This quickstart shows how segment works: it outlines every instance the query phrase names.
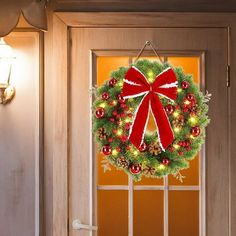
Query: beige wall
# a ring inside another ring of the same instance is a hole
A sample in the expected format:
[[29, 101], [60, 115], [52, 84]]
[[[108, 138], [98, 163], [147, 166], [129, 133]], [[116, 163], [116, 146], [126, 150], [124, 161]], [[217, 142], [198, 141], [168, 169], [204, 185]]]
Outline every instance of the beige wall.
[[14, 32], [4, 39], [13, 47], [16, 58], [13, 66], [12, 77], [12, 85], [14, 85], [16, 90], [16, 95], [10, 104], [4, 106], [0, 105], [0, 166], [1, 168], [0, 175], [0, 236], [33, 236], [37, 227], [34, 222], [37, 221], [37, 214], [38, 208], [34, 208], [38, 203], [38, 183], [39, 151], [39, 91], [39, 34], [36, 32]]
[[[0, 236], [34, 236], [38, 230], [38, 190], [39, 148], [41, 137], [39, 134], [40, 127], [39, 118], [39, 104], [40, 106], [39, 97], [39, 36], [38, 32], [16, 32], [9, 35], [6, 40], [15, 50], [17, 59], [13, 71], [13, 78], [12, 83], [16, 89], [16, 96], [10, 105], [4, 106], [0, 106]], [[185, 3], [178, 4], [176, 0], [174, 4], [160, 0], [161, 4], [153, 6], [153, 3], [147, 4], [146, 1], [140, 1], [134, 9], [133, 1], [119, 0], [115, 5], [111, 0], [109, 4], [102, 1], [83, 1], [58, 0], [58, 4], [53, 9], [67, 11], [76, 10], [81, 11], [85, 10], [98, 11], [122, 11], [126, 10], [130, 11], [165, 10], [171, 10], [180, 11], [184, 9], [186, 11], [197, 10], [201, 11], [218, 10], [235, 10], [232, 5], [223, 4], [224, 0], [210, 7], [210, 0], [206, 1], [196, 7], [197, 2], [184, 7]], [[52, 236], [52, 198], [51, 192], [52, 184], [53, 155], [49, 146], [50, 141], [53, 139], [52, 134], [52, 119], [50, 111], [52, 106], [52, 99], [51, 94], [52, 82], [48, 75], [45, 83], [45, 122], [45, 145], [45, 195], [48, 201], [45, 202], [47, 213], [45, 217], [47, 232], [51, 232], [47, 236]], [[46, 35], [46, 46], [47, 58], [45, 58], [45, 63], [50, 64], [50, 57], [52, 46], [50, 34], [52, 33], [52, 22], [50, 21], [49, 31]], [[50, 66], [47, 66], [45, 74], [50, 75], [52, 72]], [[130, 3], [124, 5], [124, 1]], [[21, 27], [26, 27], [23, 23]]]

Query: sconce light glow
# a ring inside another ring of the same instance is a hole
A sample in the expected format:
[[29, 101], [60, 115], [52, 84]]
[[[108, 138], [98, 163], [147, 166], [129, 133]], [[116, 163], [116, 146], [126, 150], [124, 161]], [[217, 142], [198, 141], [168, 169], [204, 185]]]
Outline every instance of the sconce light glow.
[[11, 72], [13, 59], [14, 59], [13, 52], [12, 48], [8, 45], [6, 43], [3, 38], [0, 38], [0, 104], [4, 104], [8, 103], [14, 96], [15, 92], [14, 86], [10, 85]]

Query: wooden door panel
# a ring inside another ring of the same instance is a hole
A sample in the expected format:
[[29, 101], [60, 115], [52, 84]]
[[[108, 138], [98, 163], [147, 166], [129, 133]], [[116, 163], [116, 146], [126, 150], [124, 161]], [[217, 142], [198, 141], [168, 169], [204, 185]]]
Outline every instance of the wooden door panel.
[[[128, 51], [139, 50], [145, 41], [149, 40], [155, 43], [161, 51], [176, 52], [180, 51], [191, 52], [205, 52], [205, 73], [201, 75], [201, 80], [202, 87], [204, 87], [213, 94], [213, 98], [210, 103], [210, 108], [209, 115], [211, 119], [211, 123], [207, 129], [206, 156], [206, 235], [213, 236], [217, 236], [228, 235], [228, 216], [229, 212], [228, 191], [229, 187], [228, 176], [229, 171], [227, 149], [227, 90], [226, 86], [227, 52], [227, 33], [226, 29], [220, 28], [71, 28], [70, 32], [71, 44], [70, 53], [71, 69], [69, 103], [69, 122], [70, 132], [69, 141], [70, 145], [69, 168], [69, 219], [70, 223], [75, 219], [79, 218], [82, 222], [92, 224], [93, 216], [93, 202], [91, 198], [93, 189], [93, 166], [95, 162], [93, 158], [91, 124], [91, 97], [89, 91], [92, 85], [92, 69], [96, 67], [93, 65], [97, 52], [106, 50], [111, 51]], [[70, 228], [70, 235], [77, 236], [86, 236], [90, 234], [85, 231], [75, 231]]]

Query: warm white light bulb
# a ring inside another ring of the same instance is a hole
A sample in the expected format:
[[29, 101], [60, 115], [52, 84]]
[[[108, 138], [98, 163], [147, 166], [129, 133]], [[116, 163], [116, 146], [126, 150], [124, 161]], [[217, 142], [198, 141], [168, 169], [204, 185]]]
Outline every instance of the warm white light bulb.
[[174, 131], [175, 133], [179, 133], [180, 132], [180, 128], [178, 127], [174, 127]]
[[1, 87], [3, 86], [7, 86], [7, 85], [9, 81], [9, 77], [11, 69], [11, 67], [13, 60], [13, 52], [12, 48], [8, 45], [6, 43], [3, 38], [0, 38], [0, 81]]
[[133, 153], [136, 157], [138, 155], [138, 151], [135, 150]]
[[6, 58], [11, 59], [13, 58], [13, 52], [12, 48], [8, 45], [6, 43], [4, 39], [2, 38], [0, 38], [0, 59], [5, 59], [3, 58], [8, 59]]
[[176, 119], [179, 115], [179, 112], [177, 111], [176, 110], [173, 114], [173, 115]]
[[122, 131], [120, 128], [118, 131], [117, 129], [117, 135], [120, 136], [121, 136], [123, 132]]
[[99, 106], [103, 108], [107, 107], [106, 106], [106, 103], [104, 102], [105, 103], [101, 103]]
[[177, 88], [177, 92], [180, 93], [182, 92], [182, 89], [181, 88]]
[[116, 156], [118, 153], [118, 151], [114, 149], [112, 152], [112, 155]]
[[158, 166], [159, 171], [160, 170], [164, 170], [165, 169], [165, 165], [161, 164]]
[[197, 117], [195, 116], [191, 116], [189, 119], [189, 123], [193, 125], [195, 125], [198, 121]]

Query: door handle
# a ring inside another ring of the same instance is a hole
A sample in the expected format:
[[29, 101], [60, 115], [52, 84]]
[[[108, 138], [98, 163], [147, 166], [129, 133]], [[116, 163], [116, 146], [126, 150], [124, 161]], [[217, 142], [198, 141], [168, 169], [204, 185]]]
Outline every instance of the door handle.
[[78, 219], [77, 219], [73, 221], [72, 224], [73, 229], [78, 230], [83, 229], [87, 230], [91, 230], [92, 232], [92, 230], [97, 231], [98, 229], [98, 227], [96, 226], [88, 225], [80, 223], [82, 222]]

